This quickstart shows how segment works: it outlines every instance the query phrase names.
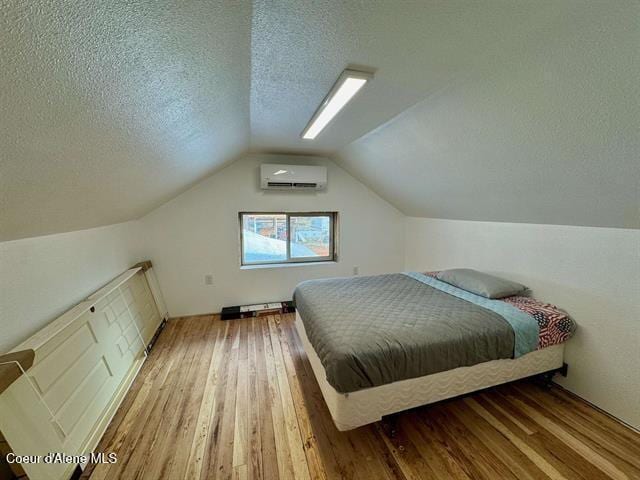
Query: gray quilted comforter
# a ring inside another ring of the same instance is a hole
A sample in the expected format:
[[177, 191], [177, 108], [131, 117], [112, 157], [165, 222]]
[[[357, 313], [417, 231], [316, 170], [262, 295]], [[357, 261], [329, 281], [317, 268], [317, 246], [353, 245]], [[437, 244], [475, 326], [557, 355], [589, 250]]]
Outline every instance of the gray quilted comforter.
[[448, 294], [402, 274], [389, 274], [376, 276], [314, 280], [299, 283], [293, 295], [308, 337], [325, 368], [328, 382], [339, 392], [345, 393], [497, 359], [512, 358], [514, 350], [514, 332], [510, 325], [499, 314]]

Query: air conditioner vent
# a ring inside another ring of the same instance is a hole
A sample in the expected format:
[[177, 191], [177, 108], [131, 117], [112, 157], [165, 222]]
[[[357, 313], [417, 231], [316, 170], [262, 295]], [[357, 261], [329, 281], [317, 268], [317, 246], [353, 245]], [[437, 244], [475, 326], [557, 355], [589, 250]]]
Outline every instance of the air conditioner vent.
[[303, 190], [321, 190], [326, 188], [327, 180], [327, 168], [323, 166], [297, 165], [271, 164], [262, 164], [260, 170], [260, 185], [262, 189]]
[[289, 182], [269, 182], [266, 184], [270, 187], [293, 187], [294, 185], [293, 183]]

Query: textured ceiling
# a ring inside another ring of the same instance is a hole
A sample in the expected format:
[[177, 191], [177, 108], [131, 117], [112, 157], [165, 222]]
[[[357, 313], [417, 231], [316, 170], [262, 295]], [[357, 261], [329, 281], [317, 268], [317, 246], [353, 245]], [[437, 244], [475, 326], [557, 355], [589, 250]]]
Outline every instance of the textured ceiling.
[[440, 91], [407, 110], [392, 121], [345, 147], [337, 155], [339, 163], [406, 214], [414, 216], [456, 219], [629, 228], [640, 228], [640, 65], [638, 54], [640, 42], [640, 3], [632, 0], [625, 2], [559, 2], [552, 8], [538, 12], [536, 21], [505, 41], [500, 49], [486, 52], [457, 79]]
[[138, 217], [172, 197], [249, 148], [250, 28], [251, 6], [246, 2], [189, 2], [177, 1], [99, 2], [2, 0], [0, 11], [0, 240], [73, 230], [114, 223]]
[[[417, 2], [310, 0], [90, 2], [0, 0], [0, 108], [0, 241], [85, 228], [138, 218], [248, 150], [328, 154], [406, 214], [446, 218], [627, 227], [638, 227], [638, 53], [637, 1], [599, 2], [430, 0]], [[301, 141], [299, 134], [341, 71], [350, 64], [377, 68], [375, 78], [314, 142]]]
[[[459, 75], [479, 54], [495, 48], [517, 35], [522, 25], [534, 21], [540, 10], [554, 2], [550, 1], [479, 1], [459, 0], [400, 2], [395, 1], [279, 0], [255, 0], [253, 10], [252, 24], [251, 145], [255, 151], [289, 151], [328, 154], [358, 138], [444, 86]], [[343, 69], [351, 65], [376, 68], [375, 77], [314, 141], [300, 139], [301, 132]]]

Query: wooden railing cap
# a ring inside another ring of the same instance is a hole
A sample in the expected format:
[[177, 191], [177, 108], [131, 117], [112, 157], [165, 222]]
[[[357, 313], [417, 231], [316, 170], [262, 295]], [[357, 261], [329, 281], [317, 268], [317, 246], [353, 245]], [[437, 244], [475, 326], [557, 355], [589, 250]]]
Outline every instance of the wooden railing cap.
[[152, 263], [150, 260], [146, 260], [138, 263], [133, 266], [132, 268], [141, 268], [143, 272], [148, 270], [148, 269], [152, 268]]

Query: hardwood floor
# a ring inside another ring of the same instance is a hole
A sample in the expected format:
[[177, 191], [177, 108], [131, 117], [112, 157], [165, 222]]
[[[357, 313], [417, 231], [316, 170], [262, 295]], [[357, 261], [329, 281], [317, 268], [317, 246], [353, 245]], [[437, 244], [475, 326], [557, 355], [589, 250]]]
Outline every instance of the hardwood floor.
[[117, 464], [99, 464], [82, 475], [94, 479], [323, 479], [348, 478], [372, 480], [389, 478], [410, 479], [562, 479], [640, 478], [640, 435], [558, 388], [546, 390], [527, 380], [398, 414], [398, 433], [391, 439], [378, 424], [343, 433], [336, 431], [293, 325], [293, 314], [223, 322], [212, 315], [171, 320], [158, 340], [142, 370], [100, 443], [99, 451], [118, 453]]

